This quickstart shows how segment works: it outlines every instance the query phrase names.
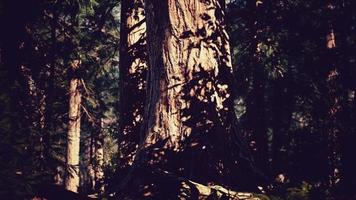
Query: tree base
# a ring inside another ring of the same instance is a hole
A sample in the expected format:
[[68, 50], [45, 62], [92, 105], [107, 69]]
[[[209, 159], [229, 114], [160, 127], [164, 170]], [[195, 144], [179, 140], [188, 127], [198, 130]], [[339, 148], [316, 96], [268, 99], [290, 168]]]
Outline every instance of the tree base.
[[233, 191], [218, 185], [204, 185], [168, 172], [156, 169], [152, 169], [149, 167], [136, 167], [130, 175], [130, 179], [125, 185], [117, 194], [117, 199], [202, 199], [200, 200], [209, 199], [221, 199], [244, 200], [265, 200], [270, 198], [265, 197], [262, 195], [257, 195], [253, 193]]

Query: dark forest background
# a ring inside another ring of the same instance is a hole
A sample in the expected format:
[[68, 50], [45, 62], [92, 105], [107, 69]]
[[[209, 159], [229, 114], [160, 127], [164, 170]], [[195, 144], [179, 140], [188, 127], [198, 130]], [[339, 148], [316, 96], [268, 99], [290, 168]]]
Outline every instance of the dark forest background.
[[[329, 1], [313, 0], [273, 0], [267, 1], [231, 0], [226, 2], [226, 18], [232, 52], [235, 77], [234, 90], [236, 94], [235, 108], [239, 129], [247, 140], [257, 166], [269, 180], [269, 186], [264, 189], [272, 199], [355, 199], [356, 187], [356, 164], [355, 160], [356, 140], [356, 2], [352, 0]], [[68, 101], [69, 61], [79, 57], [82, 66], [79, 72], [83, 81], [80, 176], [80, 192], [84, 194], [98, 193], [99, 188], [93, 186], [88, 167], [98, 164], [91, 152], [95, 141], [100, 137], [104, 148], [103, 169], [105, 178], [100, 182], [105, 188], [104, 196], [108, 196], [115, 186], [116, 169], [120, 168], [117, 155], [120, 119], [118, 118], [119, 90], [120, 0], [92, 0], [38, 1], [14, 0], [0, 2], [0, 184], [0, 199], [28, 199], [36, 193], [39, 184], [56, 182], [63, 183], [65, 164]]]

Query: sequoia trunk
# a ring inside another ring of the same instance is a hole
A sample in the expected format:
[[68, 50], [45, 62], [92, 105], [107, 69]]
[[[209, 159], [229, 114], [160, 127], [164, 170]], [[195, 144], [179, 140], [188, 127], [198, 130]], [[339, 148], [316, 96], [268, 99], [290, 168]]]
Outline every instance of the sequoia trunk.
[[[147, 40], [149, 60], [148, 84], [145, 120], [142, 131], [145, 136], [139, 152], [139, 161], [150, 164], [157, 164], [164, 168], [199, 180], [203, 182], [218, 181], [226, 183], [233, 179], [237, 172], [235, 166], [246, 167], [251, 167], [250, 155], [240, 137], [237, 137], [237, 130], [234, 123], [236, 119], [233, 110], [232, 84], [233, 78], [229, 42], [225, 28], [223, 10], [218, 0], [205, 1], [173, 0], [160, 1], [154, 0], [146, 0], [147, 28]], [[244, 163], [237, 159], [244, 157]]]

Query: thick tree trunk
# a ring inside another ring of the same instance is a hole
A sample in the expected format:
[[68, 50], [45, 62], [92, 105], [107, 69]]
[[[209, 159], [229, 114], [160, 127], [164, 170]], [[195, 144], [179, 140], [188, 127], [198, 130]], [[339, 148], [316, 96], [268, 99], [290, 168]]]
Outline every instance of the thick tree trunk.
[[[227, 119], [232, 98], [229, 85], [232, 77], [232, 71], [227, 33], [224, 29], [222, 19], [222, 12], [218, 1], [193, 2], [187, 1], [168, 1], [164, 2], [147, 1], [147, 20], [149, 24], [148, 31], [148, 45], [150, 60], [149, 89], [148, 93], [149, 99], [147, 114], [147, 123], [144, 130], [147, 134], [144, 141], [146, 146], [153, 144], [160, 140], [168, 139], [164, 146], [178, 150], [181, 146], [181, 142], [191, 136], [194, 127], [200, 126], [209, 131], [212, 127], [222, 123]], [[193, 122], [191, 118], [197, 114], [201, 115], [193, 125], [187, 122]], [[184, 113], [189, 109], [196, 109], [194, 113]], [[208, 108], [200, 107], [194, 107], [205, 103]], [[198, 123], [204, 120], [203, 124]]]
[[[232, 85], [233, 79], [229, 44], [224, 22], [224, 13], [218, 0], [205, 1], [173, 0], [160, 1], [152, 0], [146, 0], [148, 53], [150, 62], [147, 98], [145, 114], [145, 122], [141, 131], [145, 136], [139, 151], [137, 162], [148, 164], [156, 164], [164, 168], [204, 182], [216, 181], [230, 184], [238, 172], [237, 167], [242, 167], [247, 175], [252, 161], [249, 154], [240, 137], [236, 137], [235, 117], [233, 108]], [[245, 186], [249, 183], [244, 182]]]
[[79, 161], [80, 157], [79, 153], [80, 151], [80, 137], [81, 103], [81, 93], [80, 89], [81, 85], [81, 79], [77, 76], [75, 72], [77, 71], [80, 64], [80, 60], [74, 60], [71, 65], [73, 73], [70, 81], [69, 90], [69, 118], [67, 138], [67, 175], [66, 179], [65, 184], [66, 189], [75, 192], [77, 192], [79, 185]]
[[119, 138], [119, 167], [125, 167], [132, 163], [140, 138], [140, 130], [143, 118], [145, 97], [146, 95], [146, 76], [147, 72], [146, 55], [146, 25], [144, 11], [144, 4], [143, 0], [123, 0], [121, 3], [121, 37], [120, 60], [120, 87], [120, 133]]

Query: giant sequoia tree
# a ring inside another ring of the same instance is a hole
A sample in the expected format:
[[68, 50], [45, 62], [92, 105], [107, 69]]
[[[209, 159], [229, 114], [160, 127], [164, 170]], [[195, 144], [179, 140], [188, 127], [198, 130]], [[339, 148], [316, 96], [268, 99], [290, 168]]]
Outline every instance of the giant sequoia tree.
[[[185, 176], [203, 182], [213, 181], [231, 185], [238, 185], [237, 181], [232, 181], [237, 177], [241, 177], [242, 173], [237, 173], [243, 169], [245, 175], [253, 173], [245, 173], [252, 170], [252, 160], [238, 132], [235, 122], [232, 89], [233, 77], [228, 36], [225, 30], [224, 17], [224, 9], [220, 1], [215, 0], [209, 1], [168, 0], [162, 1], [149, 0], [145, 2], [147, 18], [147, 40], [149, 60], [146, 107], [142, 131], [143, 139], [136, 156], [137, 163], [153, 165]], [[255, 182], [254, 177], [250, 176], [250, 183]], [[245, 182], [241, 185], [248, 187], [249, 183]]]
[[252, 194], [233, 191], [253, 191], [261, 177], [254, 166], [269, 176], [267, 194], [273, 199], [355, 199], [356, 161], [355, 163], [356, 119], [356, 38], [356, 2], [352, 0], [335, 1], [331, 0], [271, 0], [129, 0], [41, 1], [5, 0], [0, 3], [0, 75], [0, 196], [9, 199], [66, 198], [84, 198], [73, 190], [92, 197], [111, 199], [113, 194], [118, 199], [255, 199]]

